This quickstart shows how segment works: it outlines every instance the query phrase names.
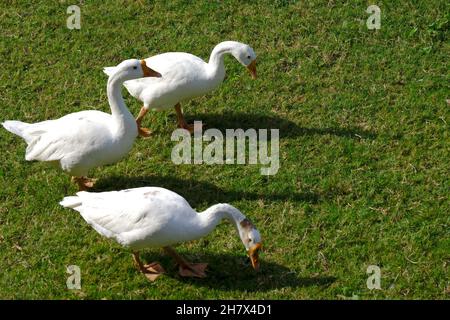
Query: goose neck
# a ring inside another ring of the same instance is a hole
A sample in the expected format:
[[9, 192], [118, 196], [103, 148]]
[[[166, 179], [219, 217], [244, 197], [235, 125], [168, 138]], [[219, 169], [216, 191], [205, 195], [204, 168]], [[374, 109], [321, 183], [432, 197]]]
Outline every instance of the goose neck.
[[231, 222], [239, 232], [240, 226], [240, 222], [244, 220], [245, 216], [238, 210], [234, 207], [228, 204], [216, 204], [198, 215], [200, 220], [200, 224], [199, 224], [203, 234], [205, 235], [209, 233], [224, 219], [226, 219]]
[[224, 55], [230, 53], [232, 53], [233, 47], [233, 45], [231, 41], [224, 41], [226, 42], [219, 43], [213, 50], [210, 57], [208, 64], [214, 75], [215, 76], [219, 77], [220, 76], [224, 76], [225, 74], [224, 61]]
[[124, 81], [119, 78], [116, 74], [109, 77], [107, 85], [107, 94], [112, 116], [113, 117], [116, 128], [119, 132], [125, 133], [129, 126], [132, 125], [136, 126], [133, 116], [130, 112], [126, 106], [122, 96], [122, 86]]

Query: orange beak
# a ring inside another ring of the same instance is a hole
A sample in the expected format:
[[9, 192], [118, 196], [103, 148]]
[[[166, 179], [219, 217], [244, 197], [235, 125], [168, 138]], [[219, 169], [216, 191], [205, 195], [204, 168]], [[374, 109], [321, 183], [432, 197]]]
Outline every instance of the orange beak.
[[258, 243], [248, 250], [248, 254], [250, 258], [252, 265], [255, 271], [258, 271], [260, 267], [259, 258], [259, 251], [260, 251], [262, 247], [262, 243]]
[[152, 69], [147, 66], [145, 60], [141, 60], [141, 65], [144, 76], [145, 77], [161, 77], [161, 74], [158, 72]]
[[251, 74], [252, 78], [255, 79], [257, 78], [256, 67], [256, 60], [253, 60], [247, 67], [247, 68]]

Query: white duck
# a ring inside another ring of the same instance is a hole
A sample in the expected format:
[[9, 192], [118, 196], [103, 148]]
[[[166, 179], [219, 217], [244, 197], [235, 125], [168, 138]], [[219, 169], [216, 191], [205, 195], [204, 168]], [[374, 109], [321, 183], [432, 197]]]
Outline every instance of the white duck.
[[143, 187], [126, 190], [96, 193], [86, 192], [78, 192], [76, 196], [65, 197], [60, 203], [62, 206], [74, 209], [99, 233], [105, 237], [114, 239], [120, 244], [132, 250], [134, 261], [150, 281], [154, 280], [165, 271], [157, 262], [143, 265], [139, 258], [138, 250], [149, 247], [162, 247], [166, 253], [173, 257], [179, 265], [179, 272], [181, 276], [194, 277], [205, 277], [206, 264], [193, 264], [188, 262], [176, 253], [170, 246], [182, 242], [198, 239], [210, 233], [223, 218], [230, 220], [235, 227], [250, 257], [253, 266], [257, 271], [259, 267], [258, 253], [261, 247], [261, 239], [260, 234], [250, 221], [236, 208], [228, 204], [217, 204], [200, 213], [195, 212], [183, 197], [167, 189], [156, 187]]
[[111, 114], [93, 110], [72, 113], [55, 120], [49, 120], [32, 124], [16, 121], [6, 121], [1, 124], [5, 129], [23, 138], [27, 144], [25, 160], [30, 161], [45, 161], [54, 163], [70, 174], [81, 189], [92, 187], [95, 181], [86, 177], [89, 170], [98, 166], [115, 163], [128, 154], [138, 133], [136, 122], [124, 103], [121, 93], [121, 88], [124, 81], [145, 77], [160, 77], [159, 73], [147, 67], [144, 60], [129, 59], [119, 64], [116, 68], [117, 72], [109, 77], [107, 85], [107, 94], [111, 110]]
[[[150, 130], [141, 127], [141, 121], [149, 109], [160, 110], [175, 107], [179, 126], [193, 132], [193, 126], [186, 123], [179, 103], [206, 94], [219, 86], [223, 81], [225, 76], [224, 55], [230, 53], [243, 65], [247, 67], [253, 78], [256, 78], [256, 55], [253, 49], [246, 44], [233, 41], [220, 42], [213, 50], [208, 63], [198, 57], [188, 53], [180, 52], [170, 52], [161, 54], [145, 59], [148, 66], [160, 72], [163, 76], [157, 79], [151, 78], [134, 80], [125, 82], [124, 85], [132, 96], [144, 103], [136, 120], [140, 136], [150, 136]], [[115, 73], [116, 67], [105, 67], [104, 72], [108, 75]]]

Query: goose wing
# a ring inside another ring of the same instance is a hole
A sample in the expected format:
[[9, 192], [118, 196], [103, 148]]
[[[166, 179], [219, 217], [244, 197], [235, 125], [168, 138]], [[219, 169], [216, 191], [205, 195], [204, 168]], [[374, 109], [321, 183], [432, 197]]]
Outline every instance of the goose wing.
[[[51, 161], [56, 161], [61, 159], [70, 154], [88, 150], [93, 146], [104, 142], [109, 132], [107, 124], [110, 120], [111, 115], [98, 111], [93, 110], [89, 111], [84, 111], [70, 114], [55, 120], [50, 120], [32, 124], [15, 121], [6, 121], [3, 126], [10, 131], [22, 137], [27, 142], [26, 156], [26, 160]], [[11, 131], [8, 127], [12, 128]]]

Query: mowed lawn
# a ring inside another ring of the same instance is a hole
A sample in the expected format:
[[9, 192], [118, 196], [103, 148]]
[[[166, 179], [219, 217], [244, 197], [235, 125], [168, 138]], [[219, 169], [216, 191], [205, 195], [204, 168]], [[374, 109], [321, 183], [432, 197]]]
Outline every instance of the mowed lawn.
[[[254, 80], [232, 56], [225, 57], [227, 79], [215, 92], [183, 105], [188, 121], [203, 120], [209, 128], [225, 129], [274, 128], [280, 129], [280, 168], [276, 176], [261, 176], [260, 165], [174, 165], [170, 156], [175, 143], [170, 138], [177, 124], [174, 111], [150, 112], [143, 124], [153, 130], [152, 138], [137, 140], [129, 156], [118, 164], [94, 170], [90, 175], [99, 179], [95, 191], [115, 190], [143, 186], [164, 186], [184, 196], [199, 211], [219, 202], [227, 202], [241, 209], [258, 226], [264, 241], [260, 273], [251, 270], [244, 248], [231, 224], [225, 222], [204, 239], [178, 246], [178, 251], [195, 262], [209, 262], [207, 279], [181, 279], [171, 259], [158, 250], [142, 251], [144, 261], [161, 261], [168, 273], [151, 284], [135, 269], [129, 251], [97, 234], [76, 212], [59, 206], [59, 200], [78, 191], [67, 175], [43, 163], [25, 162], [25, 142], [0, 128], [0, 298], [91, 299], [208, 299], [224, 298], [255, 299], [366, 299], [449, 298], [450, 243], [449, 238], [450, 107], [449, 46], [450, 4], [446, 1], [280, 1], [169, 1], [139, 1], [35, 1], [2, 1], [0, 5], [0, 121], [13, 119], [34, 123], [89, 108], [110, 112], [106, 97], [106, 78], [101, 69], [129, 58], [143, 58], [166, 51], [186, 51], [207, 59], [216, 43], [234, 39], [252, 45], [258, 56], [258, 79]], [[81, 9], [81, 31], [66, 28], [67, 6], [77, 3]], [[374, 3], [381, 7], [381, 30], [367, 30], [367, 7]], [[67, 265], [80, 266], [82, 290], [67, 290]], [[368, 290], [366, 283], [370, 264], [381, 268], [381, 290]], [[136, 116], [142, 104], [123, 91], [129, 109]]]

